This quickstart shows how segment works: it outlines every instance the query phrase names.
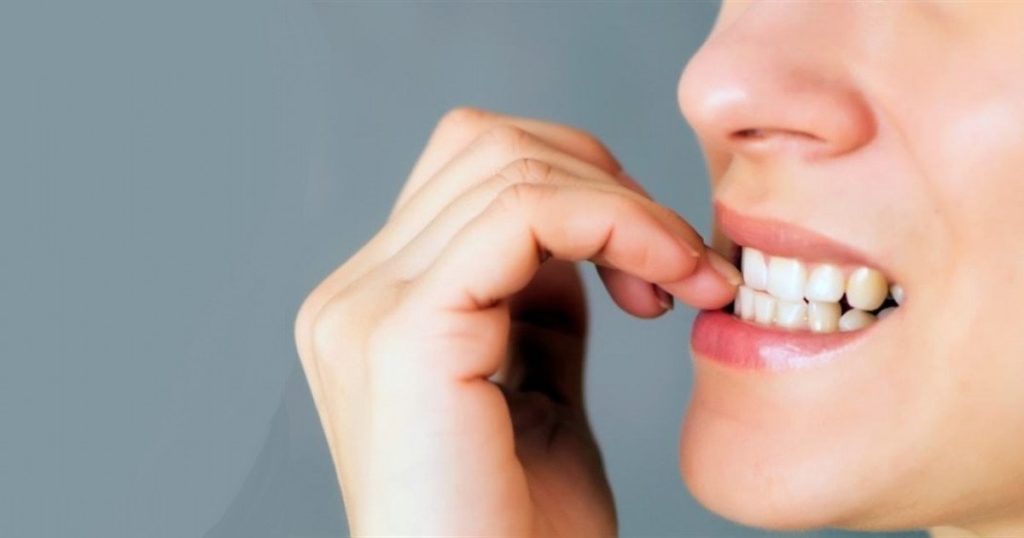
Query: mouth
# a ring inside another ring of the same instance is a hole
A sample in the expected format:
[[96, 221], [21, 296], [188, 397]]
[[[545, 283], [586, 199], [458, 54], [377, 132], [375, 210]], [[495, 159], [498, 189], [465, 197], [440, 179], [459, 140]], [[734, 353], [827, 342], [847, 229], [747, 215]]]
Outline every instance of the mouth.
[[863, 253], [812, 231], [779, 221], [750, 218], [720, 204], [716, 204], [716, 226], [729, 241], [733, 260], [741, 270], [744, 280], [733, 303], [720, 310], [703, 310], [694, 322], [691, 344], [695, 355], [733, 366], [758, 369], [783, 370], [824, 362], [875, 331], [876, 326], [889, 324], [896, 318], [905, 299], [903, 287], [888, 271]]

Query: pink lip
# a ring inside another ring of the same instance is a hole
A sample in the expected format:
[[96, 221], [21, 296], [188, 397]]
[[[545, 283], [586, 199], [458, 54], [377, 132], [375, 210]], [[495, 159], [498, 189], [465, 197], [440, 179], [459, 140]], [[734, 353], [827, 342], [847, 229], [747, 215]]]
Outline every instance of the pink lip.
[[719, 202], [715, 202], [715, 225], [722, 233], [736, 244], [755, 248], [774, 255], [799, 258], [811, 262], [828, 262], [838, 264], [852, 264], [878, 266], [869, 262], [867, 256], [853, 248], [836, 242], [821, 234], [782, 221], [745, 216]]
[[820, 334], [803, 331], [787, 331], [746, 322], [722, 310], [704, 310], [699, 313], [692, 328], [691, 345], [697, 356], [742, 368], [777, 371], [798, 368], [824, 362], [868, 332], [870, 328], [858, 331]]
[[[871, 328], [855, 331], [820, 334], [807, 331], [792, 331], [746, 322], [722, 310], [704, 310], [698, 315], [694, 323], [691, 336], [691, 345], [696, 356], [741, 368], [778, 371], [792, 369], [825, 362], [869, 332]], [[876, 265], [868, 263], [866, 256], [852, 248], [835, 242], [817, 233], [779, 221], [748, 217], [716, 202], [716, 225], [730, 240], [739, 245], [750, 246], [775, 255], [795, 257], [808, 261], [828, 261], [832, 263]]]

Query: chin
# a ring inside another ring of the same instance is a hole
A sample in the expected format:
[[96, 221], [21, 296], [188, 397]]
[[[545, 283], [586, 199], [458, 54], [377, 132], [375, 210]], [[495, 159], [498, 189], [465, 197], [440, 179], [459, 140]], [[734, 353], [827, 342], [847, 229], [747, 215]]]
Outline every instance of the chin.
[[[863, 531], [906, 530], [932, 526], [949, 509], [948, 503], [937, 503], [929, 484], [942, 484], [944, 476], [937, 476], [924, 445], [930, 441], [923, 429], [929, 421], [912, 422], [905, 417], [917, 416], [912, 405], [883, 396], [892, 390], [867, 390], [849, 374], [825, 375], [827, 367], [798, 372], [759, 374], [695, 356], [694, 386], [681, 431], [679, 446], [681, 476], [693, 497], [708, 510], [742, 525], [774, 530], [804, 530], [829, 527]], [[851, 384], [843, 391], [842, 380]]]
[[732, 418], [700, 403], [697, 389], [694, 402], [688, 410], [680, 440], [680, 469], [684, 482], [697, 501], [709, 510], [723, 517], [747, 526], [777, 530], [802, 530], [825, 527], [849, 526], [858, 501], [853, 493], [860, 486], [849, 475], [855, 471], [856, 464], [807, 440], [808, 434], [766, 430]]

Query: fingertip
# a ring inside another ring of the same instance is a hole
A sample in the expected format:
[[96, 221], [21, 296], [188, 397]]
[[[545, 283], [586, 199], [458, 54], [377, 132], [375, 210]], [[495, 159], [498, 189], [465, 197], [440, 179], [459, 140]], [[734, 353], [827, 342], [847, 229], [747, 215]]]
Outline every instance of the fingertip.
[[707, 249], [699, 261], [695, 270], [688, 276], [678, 281], [670, 283], [662, 283], [661, 287], [683, 302], [694, 307], [702, 309], [714, 309], [723, 307], [734, 299], [738, 285], [742, 283], [742, 276], [734, 266], [714, 251]]
[[713, 270], [714, 270], [734, 288], [742, 284], [743, 278], [739, 269], [724, 257], [708, 247], [705, 251], [708, 262]]

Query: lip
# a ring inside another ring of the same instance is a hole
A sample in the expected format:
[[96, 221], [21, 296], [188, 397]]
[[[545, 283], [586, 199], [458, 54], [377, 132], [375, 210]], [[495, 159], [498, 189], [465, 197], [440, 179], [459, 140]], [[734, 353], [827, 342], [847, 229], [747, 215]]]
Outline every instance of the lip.
[[691, 335], [691, 345], [695, 356], [709, 359], [735, 367], [759, 370], [780, 371], [796, 369], [827, 362], [841, 353], [859, 339], [872, 332], [876, 324], [857, 331], [821, 334], [804, 331], [787, 331], [756, 324], [742, 320], [722, 310], [703, 310], [695, 319]]
[[717, 201], [714, 206], [715, 212], [715, 224], [719, 231], [736, 245], [752, 247], [772, 255], [797, 258], [807, 262], [827, 262], [839, 265], [865, 265], [882, 270], [878, 265], [870, 261], [868, 256], [853, 247], [847, 246], [816, 232], [777, 220], [752, 217], [744, 215]]
[[[691, 345], [695, 358], [704, 358], [738, 368], [772, 371], [783, 371], [825, 363], [841, 354], [857, 341], [872, 333], [880, 322], [863, 329], [848, 332], [814, 333], [807, 331], [793, 331], [755, 324], [738, 318], [723, 310], [703, 310], [695, 319], [691, 334]], [[716, 201], [715, 206], [715, 223], [718, 230], [736, 245], [751, 246], [772, 255], [798, 258], [805, 261], [865, 265], [883, 270], [860, 251], [832, 240], [818, 233], [781, 221], [746, 216]]]

